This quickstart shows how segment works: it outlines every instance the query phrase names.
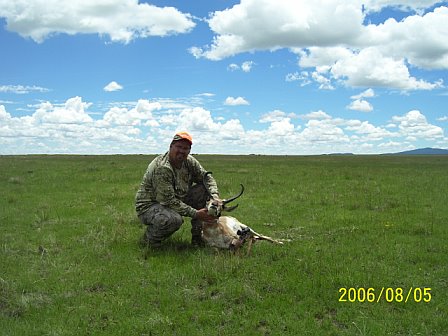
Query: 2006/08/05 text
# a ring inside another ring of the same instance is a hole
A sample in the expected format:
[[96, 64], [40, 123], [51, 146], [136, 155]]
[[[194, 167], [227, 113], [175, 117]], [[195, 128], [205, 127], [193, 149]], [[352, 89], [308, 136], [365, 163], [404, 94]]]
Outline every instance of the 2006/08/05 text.
[[362, 302], [377, 303], [383, 300], [390, 303], [393, 302], [414, 302], [418, 303], [423, 302], [428, 303], [432, 300], [431, 288], [427, 287], [411, 287], [407, 289], [399, 287], [395, 288], [389, 287], [384, 287], [376, 289], [371, 287], [367, 288], [361, 287], [357, 288], [351, 287], [341, 287], [339, 290], [339, 302]]

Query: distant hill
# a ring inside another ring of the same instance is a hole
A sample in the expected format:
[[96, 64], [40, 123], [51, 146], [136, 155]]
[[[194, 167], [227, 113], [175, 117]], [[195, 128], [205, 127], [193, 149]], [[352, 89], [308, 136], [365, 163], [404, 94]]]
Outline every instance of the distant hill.
[[418, 149], [406, 151], [390, 154], [387, 155], [448, 155], [448, 150], [444, 149], [436, 148], [420, 148], [422, 149]]

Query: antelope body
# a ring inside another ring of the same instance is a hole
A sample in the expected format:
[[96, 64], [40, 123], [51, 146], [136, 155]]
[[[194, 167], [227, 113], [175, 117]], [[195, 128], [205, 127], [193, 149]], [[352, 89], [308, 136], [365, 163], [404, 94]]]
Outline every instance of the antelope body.
[[[239, 194], [229, 199], [216, 199], [209, 193], [210, 197], [206, 204], [209, 214], [217, 218], [212, 221], [203, 222], [202, 227], [202, 239], [209, 246], [222, 249], [229, 249], [235, 251], [239, 249], [248, 240], [248, 253], [250, 253], [251, 247], [254, 242], [258, 240], [266, 240], [272, 243], [283, 244], [283, 242], [261, 234], [256, 232], [246, 225], [240, 222], [236, 218], [229, 216], [221, 216], [221, 212], [225, 211], [229, 212], [234, 210], [239, 206], [226, 207], [227, 204], [241, 196], [244, 191], [244, 186], [241, 184], [241, 190]], [[212, 172], [208, 172], [204, 177], [204, 184], [206, 187], [205, 178]]]
[[247, 241], [249, 241], [249, 245], [248, 252], [250, 252], [251, 245], [257, 240], [266, 240], [272, 243], [283, 244], [283, 242], [258, 233], [254, 231], [246, 225], [240, 222], [236, 218], [229, 216], [223, 216], [212, 222], [204, 222], [203, 224], [202, 239], [210, 246], [218, 248], [236, 250], [242, 246]]

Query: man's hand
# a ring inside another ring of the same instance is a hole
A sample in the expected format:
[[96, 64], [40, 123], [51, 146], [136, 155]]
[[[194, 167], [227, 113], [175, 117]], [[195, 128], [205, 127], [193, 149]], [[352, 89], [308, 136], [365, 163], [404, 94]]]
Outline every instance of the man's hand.
[[216, 220], [216, 217], [212, 216], [208, 214], [208, 210], [205, 208], [197, 210], [196, 214], [195, 219], [197, 219], [201, 221], [212, 221]]

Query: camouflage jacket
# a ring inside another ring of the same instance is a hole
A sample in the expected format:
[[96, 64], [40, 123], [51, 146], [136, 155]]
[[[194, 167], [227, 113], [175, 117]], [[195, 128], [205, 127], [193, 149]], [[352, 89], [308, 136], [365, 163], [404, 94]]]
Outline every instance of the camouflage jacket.
[[[206, 171], [201, 165], [193, 156], [189, 155], [187, 159], [179, 170], [172, 167], [169, 161], [169, 151], [167, 153], [157, 156], [149, 165], [144, 175], [142, 182], [136, 195], [135, 202], [136, 210], [138, 215], [142, 214], [152, 205], [158, 203], [171, 208], [182, 216], [195, 217], [196, 213], [196, 209], [184, 203], [184, 200], [190, 187], [195, 183], [202, 183]], [[208, 176], [207, 185], [212, 194], [219, 194], [216, 182], [212, 176]]]

